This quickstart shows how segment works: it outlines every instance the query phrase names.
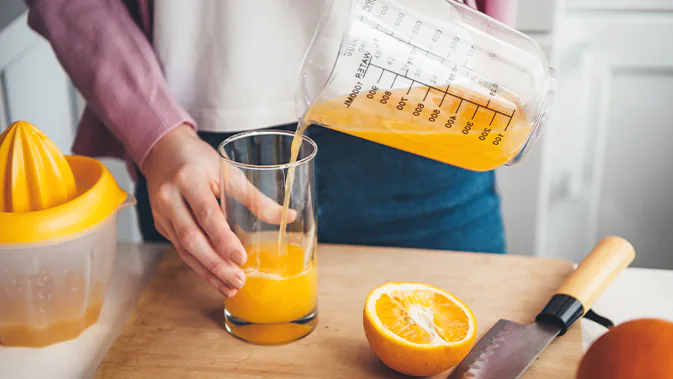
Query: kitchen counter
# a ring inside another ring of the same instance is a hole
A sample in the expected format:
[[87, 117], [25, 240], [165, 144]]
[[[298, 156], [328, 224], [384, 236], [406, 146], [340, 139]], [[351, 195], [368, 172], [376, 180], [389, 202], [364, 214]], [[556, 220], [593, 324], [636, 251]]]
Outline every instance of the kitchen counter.
[[[16, 379], [28, 378], [33, 379], [47, 378], [54, 379], [62, 379], [91, 378], [139, 299], [141, 293], [151, 278], [157, 265], [163, 254], [164, 245], [136, 244], [122, 244], [120, 246], [113, 275], [99, 322], [90, 328], [77, 339], [42, 349], [29, 349], [0, 347], [0, 366], [3, 378]], [[630, 268], [623, 273], [598, 301], [594, 308], [598, 313], [611, 319], [617, 324], [631, 319], [645, 317], [656, 317], [673, 321], [673, 302], [662, 296], [666, 289], [673, 288], [673, 271]], [[584, 348], [606, 331], [605, 329], [586, 320], [582, 320]]]

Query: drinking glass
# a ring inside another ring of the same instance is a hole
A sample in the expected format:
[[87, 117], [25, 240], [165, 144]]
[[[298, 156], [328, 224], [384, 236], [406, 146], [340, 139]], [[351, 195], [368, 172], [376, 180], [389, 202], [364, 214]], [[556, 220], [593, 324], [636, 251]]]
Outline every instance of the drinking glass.
[[[267, 345], [280, 344], [295, 341], [309, 334], [317, 325], [317, 213], [314, 178], [314, 160], [318, 148], [310, 138], [303, 136], [296, 161], [290, 163], [293, 133], [274, 130], [263, 130], [237, 134], [225, 140], [218, 148], [220, 156], [221, 207], [230, 226], [245, 248], [248, 255], [247, 261], [242, 267], [247, 278], [243, 287], [232, 299], [226, 299], [224, 305], [225, 325], [230, 334], [251, 343]], [[291, 186], [286, 233], [283, 244], [279, 243], [280, 231], [280, 213], [273, 210], [284, 204], [286, 178], [294, 169], [294, 179]]]

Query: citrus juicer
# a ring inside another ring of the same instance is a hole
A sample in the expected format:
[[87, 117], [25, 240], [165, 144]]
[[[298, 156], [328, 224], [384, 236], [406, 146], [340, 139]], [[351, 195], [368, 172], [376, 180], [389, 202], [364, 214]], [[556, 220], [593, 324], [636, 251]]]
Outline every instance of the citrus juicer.
[[452, 0], [328, 0], [303, 62], [296, 99], [297, 114], [306, 123], [319, 125], [385, 145], [470, 170], [485, 171], [517, 163], [530, 151], [547, 121], [555, 86], [554, 72], [540, 46], [528, 36], [458, 1]]
[[19, 121], [9, 126], [0, 137], [0, 343], [7, 346], [44, 346], [75, 338], [97, 321], [103, 303], [106, 286], [113, 268], [117, 243], [116, 232], [118, 211], [135, 203], [134, 197], [121, 189], [107, 168], [97, 160], [81, 156], [64, 156], [47, 136], [29, 122]]

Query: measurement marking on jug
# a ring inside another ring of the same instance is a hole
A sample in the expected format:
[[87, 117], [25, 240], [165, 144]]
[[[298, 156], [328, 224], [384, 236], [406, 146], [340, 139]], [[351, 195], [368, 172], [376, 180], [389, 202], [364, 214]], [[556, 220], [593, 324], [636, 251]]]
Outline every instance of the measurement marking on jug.
[[489, 124], [490, 127], [494, 121], [497, 114], [498, 113], [494, 112], [492, 119]]
[[378, 83], [379, 83], [385, 71], [384, 72], [382, 69], [381, 74], [378, 79], [377, 82]]
[[[449, 52], [445, 57], [434, 53], [429, 49], [425, 49], [414, 44], [404, 39], [394, 35], [394, 30], [386, 34], [400, 42], [407, 45], [412, 47], [412, 53], [416, 50], [421, 50], [426, 52], [426, 56], [430, 55], [435, 57], [441, 61], [440, 63], [444, 63], [446, 61], [450, 61], [450, 57], [457, 47], [460, 41], [460, 37], [454, 37]], [[382, 30], [378, 28], [379, 24], [377, 24], [376, 29]], [[469, 68], [463, 65], [466, 69], [470, 69]]]
[[355, 85], [351, 93], [344, 102], [344, 104], [346, 108], [350, 108], [363, 86], [362, 82], [358, 81]]
[[378, 88], [379, 87], [374, 86], [373, 85], [369, 91], [369, 93], [365, 96], [369, 99], [374, 99], [375, 96], [377, 92]]
[[477, 106], [474, 113], [472, 117], [473, 120], [476, 115], [480, 107], [480, 105], [477, 105]]
[[459, 110], [464, 100], [464, 99], [461, 98], [460, 100], [461, 100], [455, 112], [453, 113], [458, 113]]
[[464, 134], [469, 134], [470, 131], [474, 125], [472, 122], [468, 121], [461, 132]]
[[469, 50], [464, 64], [462, 65], [467, 68], [466, 66], [467, 64], [475, 54], [476, 53], [476, 49], [475, 45], [472, 45]]
[[444, 93], [441, 101], [440, 102], [439, 107], [441, 108], [442, 105], [447, 95], [448, 88], [447, 86], [447, 91], [441, 91]]
[[516, 111], [515, 109], [510, 117], [506, 126], [504, 130], [505, 131], [507, 131], [508, 128]]
[[[397, 40], [397, 41], [412, 47], [414, 49], [418, 49], [426, 52], [426, 56], [428, 55], [432, 55], [439, 59], [443, 59], [445, 58], [432, 52], [428, 49], [424, 49], [402, 38], [398, 37], [394, 35], [394, 31], [389, 32], [391, 33], [387, 33], [389, 36]], [[381, 30], [378, 27], [379, 24], [377, 24], [376, 29]], [[448, 59], [448, 55], [446, 58]]]
[[484, 128], [484, 130], [478, 138], [482, 141], [485, 141], [489, 135], [489, 134], [492, 130], [489, 128]]
[[455, 123], [457, 117], [454, 115], [447, 120], [447, 121], [445, 125], [446, 128], [451, 129]]
[[407, 105], [407, 101], [409, 101], [409, 99], [404, 97], [402, 97], [398, 104], [399, 105], [395, 108], [401, 111], [404, 110], [405, 105]]
[[371, 53], [365, 50], [364, 55], [362, 61], [357, 69], [356, 74], [355, 72], [355, 77], [359, 79], [363, 79], [367, 74], [372, 58]]
[[430, 116], [429, 121], [430, 122], [435, 122], [440, 114], [442, 112], [438, 109], [434, 109], [436, 110], [433, 110]]
[[429, 93], [432, 88], [430, 87], [428, 87], [428, 91], [427, 89], [424, 99], [423, 97], [423, 101], [426, 101], [427, 97]]
[[504, 135], [502, 134], [498, 134], [494, 140], [493, 140], [492, 144], [497, 146], [497, 144], [498, 146], [504, 137]]
[[[391, 85], [392, 89], [398, 77], [402, 77], [411, 81], [411, 84], [406, 94], [409, 94], [415, 83], [419, 84], [428, 88], [428, 93], [426, 93], [426, 99], [430, 89], [434, 89], [444, 94], [439, 105], [441, 107], [447, 95], [460, 100], [458, 107], [454, 113], [458, 112], [463, 102], [466, 102], [475, 105], [478, 109], [483, 108], [494, 112], [494, 116], [490, 123], [494, 122], [495, 115], [499, 114], [508, 118], [509, 120], [508, 125], [514, 115], [515, 109], [512, 114], [510, 114], [504, 112], [490, 107], [490, 100], [487, 101], [486, 106], [477, 102], [448, 91], [451, 87], [450, 83], [445, 89], [442, 89], [412, 78], [407, 75], [409, 71], [408, 69], [405, 74], [399, 73], [391, 69], [383, 67], [368, 61], [366, 65], [365, 73], [362, 77], [366, 76], [370, 67], [375, 67], [383, 71], [387, 71], [395, 75]], [[474, 117], [476, 116], [476, 111]]]

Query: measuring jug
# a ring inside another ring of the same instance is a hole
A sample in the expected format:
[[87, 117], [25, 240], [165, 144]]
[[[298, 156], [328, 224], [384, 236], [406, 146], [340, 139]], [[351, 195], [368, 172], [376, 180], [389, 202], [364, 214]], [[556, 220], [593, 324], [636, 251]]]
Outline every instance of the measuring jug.
[[554, 90], [554, 74], [539, 46], [527, 36], [461, 3], [451, 0], [330, 0], [327, 4], [302, 66], [300, 84], [296, 100], [298, 115], [306, 122], [316, 124], [432, 159], [474, 171], [485, 171], [518, 162], [532, 147], [545, 123]]

